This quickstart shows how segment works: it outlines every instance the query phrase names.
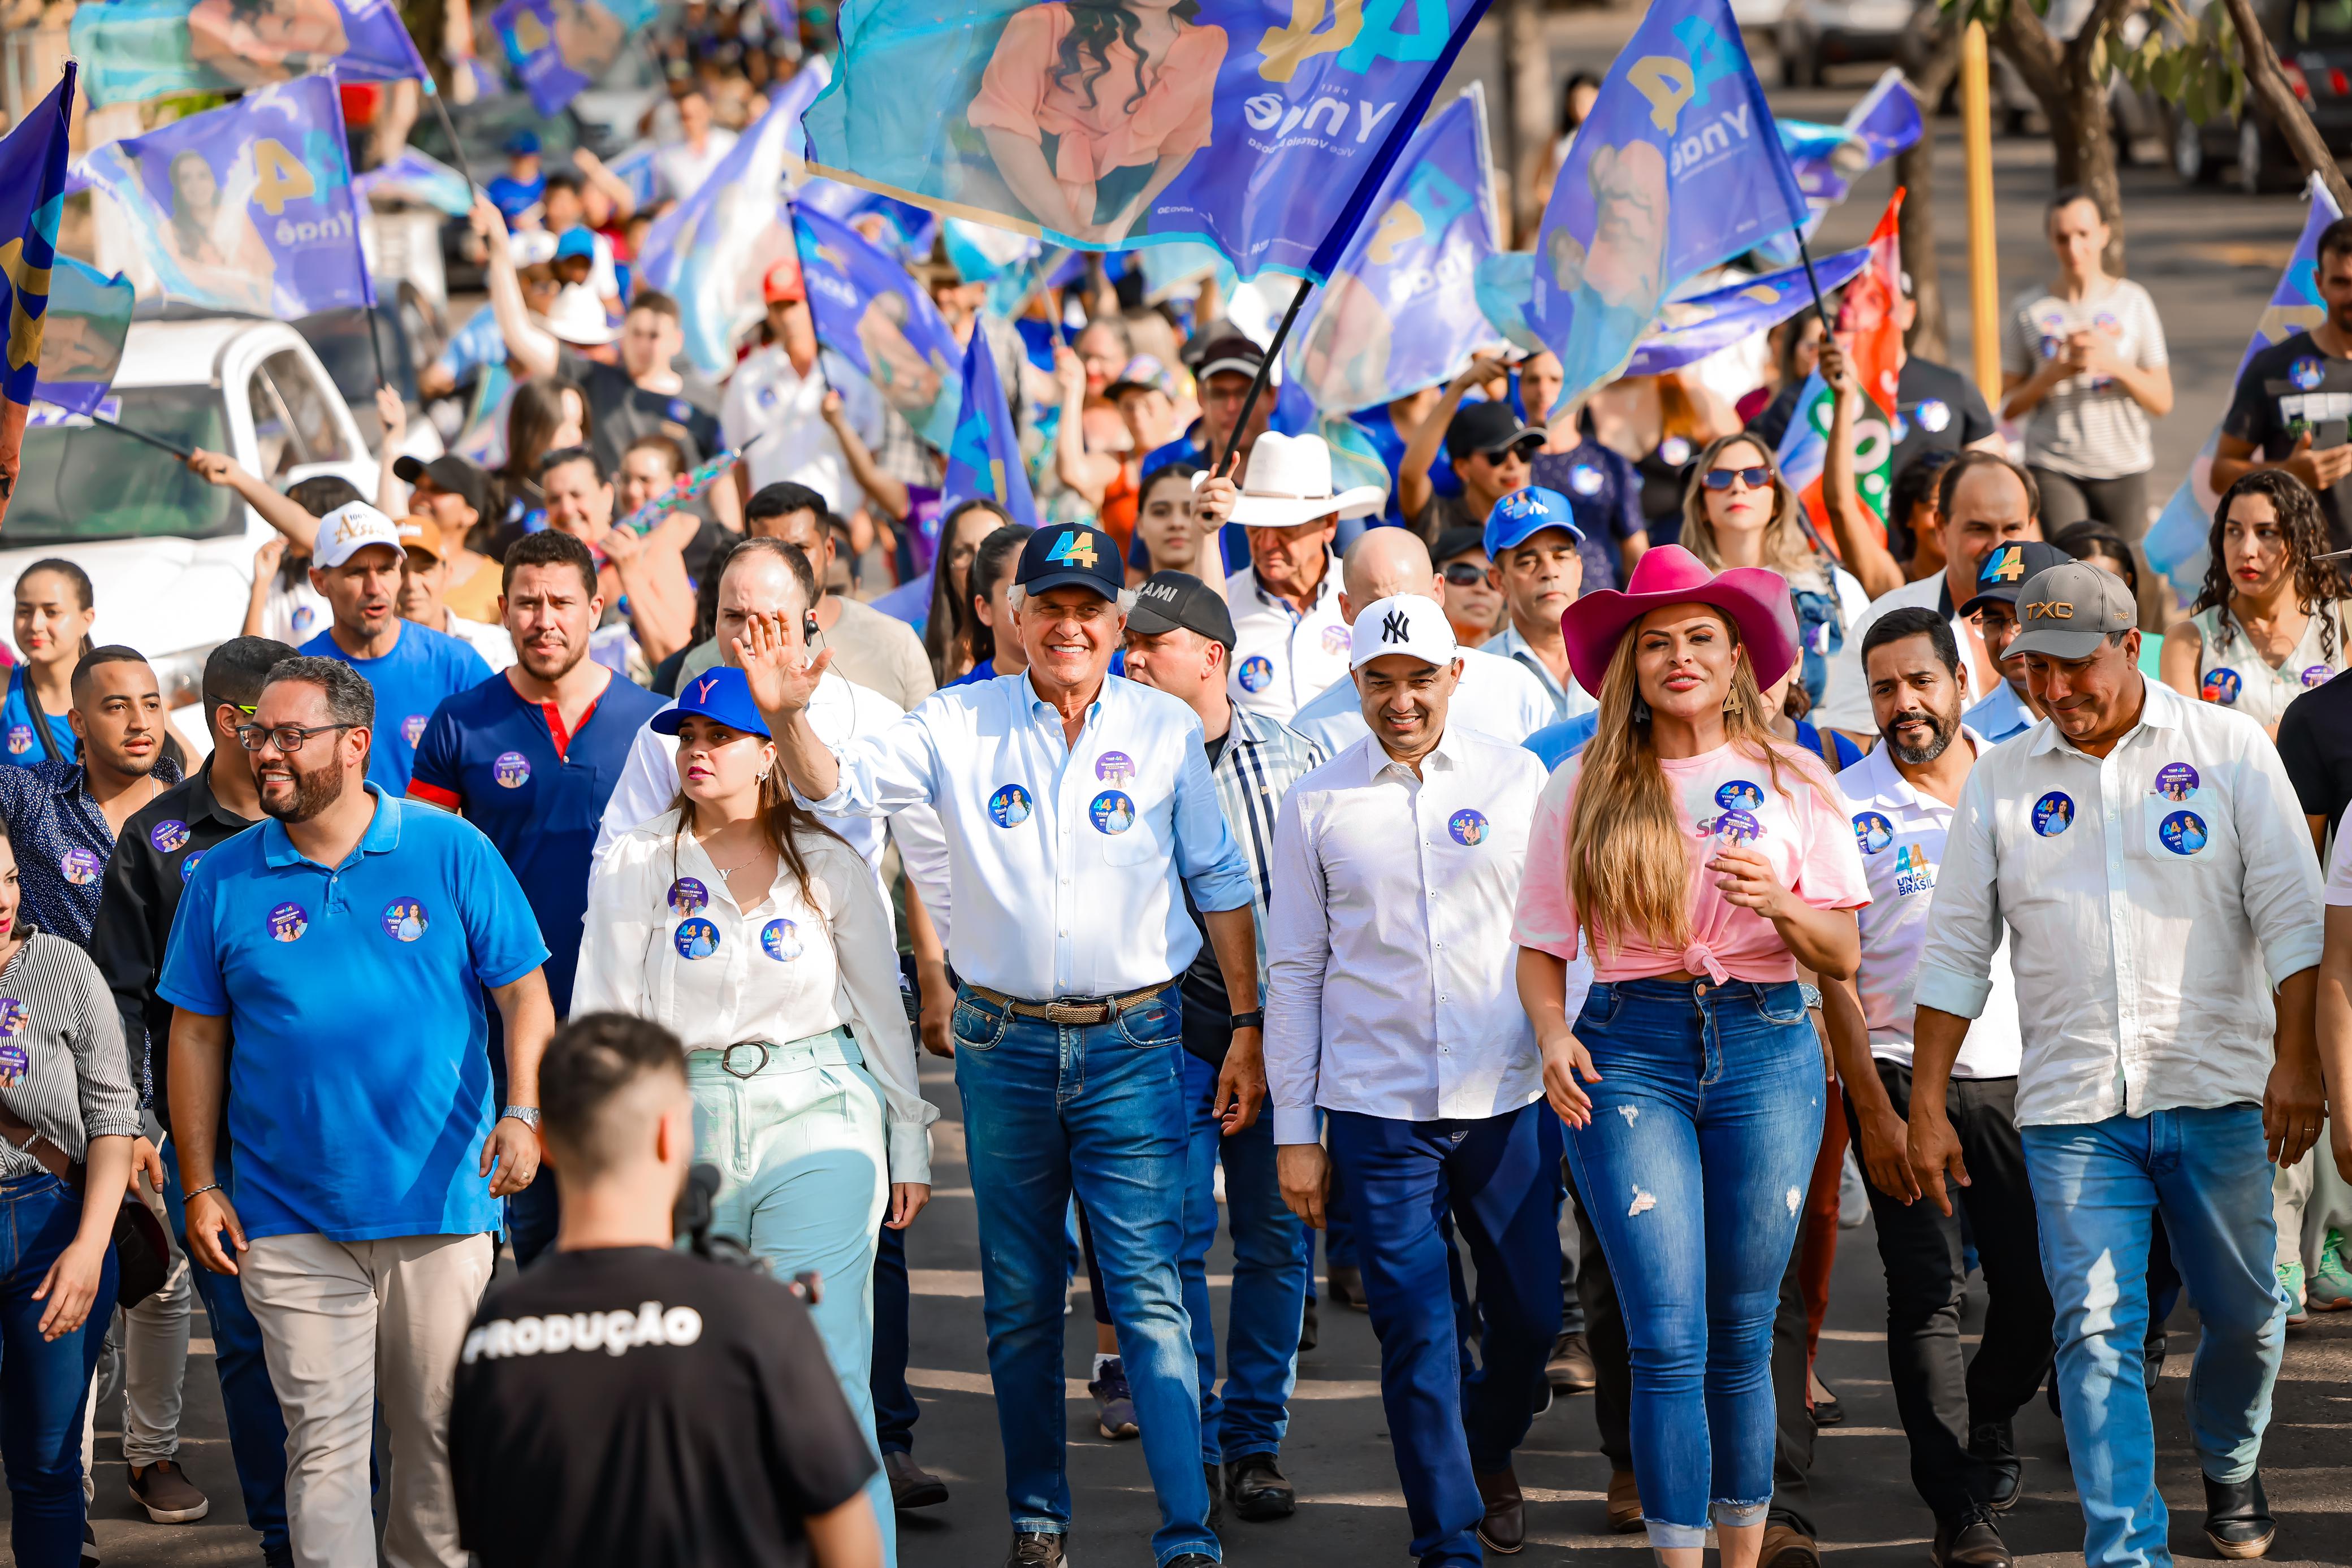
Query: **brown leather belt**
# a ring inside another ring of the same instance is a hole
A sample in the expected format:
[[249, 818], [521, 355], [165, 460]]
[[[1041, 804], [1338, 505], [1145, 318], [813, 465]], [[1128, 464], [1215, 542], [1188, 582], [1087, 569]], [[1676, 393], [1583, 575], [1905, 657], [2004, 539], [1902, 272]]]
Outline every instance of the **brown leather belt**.
[[1102, 1024], [1162, 994], [1178, 983], [1172, 979], [1150, 988], [1106, 998], [1067, 998], [1042, 1003], [1027, 1001], [966, 981], [967, 988], [976, 996], [1018, 1016], [1063, 1024]]

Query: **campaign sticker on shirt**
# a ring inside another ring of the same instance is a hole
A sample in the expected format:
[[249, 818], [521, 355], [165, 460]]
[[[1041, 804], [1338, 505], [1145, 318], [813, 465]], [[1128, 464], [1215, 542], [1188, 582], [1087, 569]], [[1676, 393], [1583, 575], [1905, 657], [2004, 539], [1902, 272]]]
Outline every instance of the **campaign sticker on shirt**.
[[1885, 815], [1875, 812], [1864, 812], [1854, 816], [1852, 821], [1858, 848], [1863, 854], [1874, 855], [1883, 852], [1893, 844], [1894, 829], [1891, 821]]
[[493, 762], [493, 776], [497, 784], [505, 789], [517, 789], [530, 780], [530, 771], [528, 758], [521, 753], [510, 750], [500, 754]]
[[1606, 476], [1599, 466], [1589, 463], [1577, 463], [1570, 468], [1570, 487], [1577, 495], [1587, 497], [1598, 495], [1605, 486]]
[[1752, 811], [1762, 805], [1765, 798], [1763, 789], [1752, 780], [1733, 779], [1718, 788], [1714, 796], [1715, 803], [1723, 809]]
[[1668, 434], [1661, 441], [1656, 450], [1660, 459], [1669, 466], [1679, 467], [1689, 461], [1693, 449], [1690, 441], [1678, 435]]
[[1454, 841], [1465, 847], [1476, 847], [1482, 843], [1488, 829], [1488, 820], [1477, 810], [1466, 808], [1453, 813], [1448, 821], [1448, 832]]
[[2325, 379], [2325, 368], [2321, 361], [2313, 356], [2302, 356], [2293, 361], [2288, 368], [2288, 379], [2299, 391], [2309, 392], [2318, 390]]
[[2200, 781], [2197, 769], [2191, 765], [2180, 762], [2165, 764], [2157, 771], [2152, 793], [2174, 802], [2185, 802], [2198, 792]]
[[1321, 643], [1326, 654], [1341, 655], [1349, 653], [1351, 645], [1351, 632], [1349, 627], [1341, 625], [1329, 625], [1323, 629], [1321, 634]]
[[2172, 812], [2164, 818], [2158, 827], [2158, 840], [2168, 852], [2184, 857], [2195, 855], [2207, 844], [2209, 836], [2205, 823], [2196, 813], [2185, 810]]
[[413, 747], [420, 740], [428, 721], [429, 715], [409, 715], [402, 722], [402, 732], [407, 743]]
[[1104, 753], [1098, 758], [1094, 769], [1099, 780], [1117, 785], [1132, 779], [1137, 776], [1137, 768], [1132, 758], [1123, 752], [1113, 750]]
[[1129, 796], [1118, 790], [1107, 790], [1097, 795], [1090, 803], [1088, 809], [1089, 819], [1097, 831], [1113, 836], [1125, 832], [1133, 825], [1135, 815], [1134, 804]]
[[158, 852], [168, 854], [175, 852], [187, 842], [190, 835], [186, 824], [179, 820], [168, 820], [155, 825], [150, 831], [151, 843]]
[[30, 1023], [29, 1009], [24, 1002], [13, 997], [0, 997], [0, 1038], [9, 1038], [22, 1033]]
[[12, 1083], [21, 1081], [29, 1071], [29, 1055], [22, 1047], [11, 1042], [0, 1044], [0, 1080]]
[[427, 915], [421, 901], [412, 896], [394, 898], [382, 915], [382, 925], [387, 935], [403, 943], [412, 943], [419, 939], [427, 928]]
[[1238, 679], [1244, 690], [1254, 694], [1265, 688], [1274, 678], [1271, 662], [1262, 655], [1253, 655], [1242, 662], [1238, 670]]
[[780, 962], [790, 962], [801, 956], [803, 951], [796, 923], [788, 919], [778, 918], [770, 920], [762, 926], [760, 938], [761, 948], [772, 959]]
[[97, 854], [88, 849], [77, 847], [68, 851], [61, 858], [59, 863], [61, 872], [68, 883], [77, 886], [88, 885], [99, 880], [103, 871], [103, 862]]
[[990, 818], [1001, 828], [1012, 828], [1025, 822], [1032, 815], [1032, 801], [1027, 792], [1020, 786], [1009, 784], [1002, 787], [990, 797], [987, 808]]
[[206, 852], [198, 851], [188, 855], [181, 862], [180, 875], [184, 884], [189, 880], [205, 856]]
[[1760, 837], [1763, 831], [1762, 825], [1755, 815], [1744, 810], [1726, 810], [1716, 819], [1712, 831], [1715, 836], [1727, 839], [1736, 843], [1750, 842]]
[[268, 929], [273, 940], [282, 943], [289, 943], [299, 940], [307, 930], [308, 919], [307, 911], [299, 904], [288, 902], [277, 904], [268, 915]]
[[674, 933], [674, 946], [681, 957], [690, 960], [705, 958], [716, 953], [720, 942], [719, 930], [711, 921], [698, 917], [682, 921]]
[[2234, 705], [2242, 688], [2242, 679], [2234, 670], [2224, 667], [2213, 669], [2205, 674], [2200, 685], [2200, 694], [2203, 700], [2226, 706]]
[[307, 640], [318, 624], [318, 616], [316, 607], [304, 604], [295, 607], [291, 617], [292, 641], [298, 644]]
[[1923, 845], [1914, 843], [1900, 846], [1895, 852], [1894, 892], [1898, 898], [1934, 891], [1934, 868]]
[[2064, 832], [2073, 823], [2075, 805], [2064, 792], [2053, 791], [2042, 796], [2032, 808], [2032, 821], [2036, 834], [2047, 838]]
[[2320, 685], [2331, 679], [2334, 673], [2326, 664], [2313, 664], [2305, 668], [2300, 674], [2300, 684], [2306, 689]]
[[667, 403], [666, 412], [668, 420], [680, 424], [685, 424], [689, 421], [694, 412], [690, 404], [681, 398], [673, 398]]
[[1917, 422], [1922, 428], [1931, 434], [1940, 433], [1948, 427], [1952, 419], [1952, 412], [1948, 404], [1938, 399], [1930, 398], [1923, 401], [1916, 408], [1916, 414]]
[[708, 905], [710, 901], [708, 887], [697, 878], [681, 877], [671, 883], [667, 895], [669, 909], [682, 916], [690, 916]]
[[10, 726], [6, 734], [6, 746], [10, 754], [20, 756], [30, 750], [34, 743], [33, 732], [28, 725], [17, 724]]

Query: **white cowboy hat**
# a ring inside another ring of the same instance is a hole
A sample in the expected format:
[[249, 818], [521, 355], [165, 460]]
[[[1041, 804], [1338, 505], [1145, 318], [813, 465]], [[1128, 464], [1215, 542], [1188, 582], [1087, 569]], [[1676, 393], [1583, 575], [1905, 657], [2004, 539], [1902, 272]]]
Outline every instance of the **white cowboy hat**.
[[616, 335], [607, 321], [604, 306], [588, 286], [580, 283], [563, 286], [543, 319], [546, 330], [561, 341], [575, 347], [598, 347], [612, 342]]
[[1298, 525], [1337, 514], [1341, 518], [1360, 517], [1379, 511], [1388, 497], [1381, 486], [1360, 486], [1334, 495], [1329, 448], [1322, 437], [1311, 434], [1292, 437], [1268, 431], [1255, 442], [1241, 492], [1230, 520], [1244, 526], [1278, 528]]

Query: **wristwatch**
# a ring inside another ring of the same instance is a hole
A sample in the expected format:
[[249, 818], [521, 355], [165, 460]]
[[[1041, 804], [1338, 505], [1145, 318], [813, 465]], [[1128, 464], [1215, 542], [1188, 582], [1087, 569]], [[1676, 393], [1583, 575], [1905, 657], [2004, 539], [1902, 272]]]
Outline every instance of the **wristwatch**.
[[1264, 1012], [1258, 1009], [1248, 1011], [1231, 1014], [1229, 1018], [1229, 1029], [1233, 1030], [1246, 1029], [1257, 1029], [1262, 1030], [1264, 1027]]
[[541, 1111], [537, 1106], [506, 1105], [501, 1108], [500, 1119], [512, 1118], [520, 1121], [535, 1131], [541, 1127]]

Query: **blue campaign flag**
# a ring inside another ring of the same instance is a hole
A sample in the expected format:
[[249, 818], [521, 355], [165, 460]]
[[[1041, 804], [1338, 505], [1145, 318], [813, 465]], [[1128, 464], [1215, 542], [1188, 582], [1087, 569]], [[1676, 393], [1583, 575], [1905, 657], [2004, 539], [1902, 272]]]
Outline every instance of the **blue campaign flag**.
[[1661, 306], [1682, 281], [1803, 222], [1809, 212], [1726, 0], [1656, 0], [1612, 65], [1557, 178], [1538, 235], [1528, 319], [1537, 336], [1560, 357], [1564, 377], [1562, 403], [1572, 403], [1621, 371]]
[[698, 189], [653, 224], [635, 270], [640, 284], [670, 295], [679, 304], [687, 354], [703, 373], [717, 378], [733, 368], [736, 340], [765, 312], [761, 283], [769, 269], [795, 253], [783, 192], [787, 176], [800, 167], [799, 116], [824, 80], [823, 68], [814, 62], [778, 90], [767, 113], [739, 138]]
[[1496, 333], [1480, 310], [1474, 284], [1477, 265], [1499, 248], [1483, 89], [1475, 83], [1419, 131], [1393, 165], [1369, 213], [1326, 281], [1317, 291], [1290, 339], [1285, 365], [1290, 378], [1323, 411], [1341, 413], [1393, 401], [1458, 373], [1476, 346], [1492, 341]]
[[[1656, 322], [1638, 344], [1624, 373], [1631, 376], [1657, 374], [1686, 365], [1772, 327], [1814, 304], [1811, 282], [1801, 264], [1696, 295], [1668, 300]], [[1864, 246], [1821, 258], [1815, 266], [1821, 289], [1831, 292], [1850, 281], [1870, 259], [1870, 247]]]
[[55, 250], [68, 171], [70, 114], [76, 89], [76, 66], [68, 59], [58, 85], [0, 141], [0, 320], [6, 323], [6, 356], [0, 363], [0, 517], [4, 517], [21, 465], [21, 443], [40, 374], [57, 255]]
[[94, 107], [180, 94], [256, 89], [331, 69], [344, 80], [430, 79], [394, 0], [87, 0], [75, 10], [69, 28], [69, 47], [88, 68], [83, 82]]
[[940, 231], [939, 215], [924, 208], [829, 180], [810, 179], [793, 193], [795, 205], [810, 207], [847, 222], [868, 240], [911, 262], [928, 258]]
[[[1780, 138], [1811, 211], [1802, 232], [1811, 239], [1829, 209], [1846, 199], [1854, 178], [1917, 142], [1925, 129], [1918, 105], [1899, 69], [1890, 68], [1838, 126], [1787, 119], [1779, 121]], [[1793, 265], [1801, 260], [1793, 235], [1780, 235], [1761, 243], [1755, 248], [1777, 266]]]
[[266, 88], [234, 103], [184, 119], [142, 137], [110, 143], [94, 150], [76, 171], [103, 195], [162, 298], [215, 310], [289, 319], [338, 307], [374, 305], [373, 290], [359, 242], [344, 125], [334, 79], [321, 75]]
[[940, 505], [942, 515], [965, 500], [981, 497], [997, 505], [1013, 522], [1033, 528], [1039, 525], [1017, 435], [984, 330], [975, 330], [965, 354], [961, 379], [961, 410], [948, 444]]
[[472, 207], [472, 190], [463, 174], [415, 148], [405, 148], [390, 162], [355, 175], [352, 188], [361, 198], [382, 196], [436, 209], [454, 216], [463, 216]]
[[794, 207], [793, 222], [808, 304], [818, 340], [852, 361], [924, 439], [944, 450], [955, 436], [961, 399], [960, 383], [966, 354], [929, 297], [894, 258], [839, 220], [816, 211]]
[[58, 256], [51, 276], [35, 395], [41, 401], [74, 414], [93, 414], [105, 400], [120, 366], [135, 302], [135, 288], [121, 273], [109, 277], [70, 256]]
[[628, 38], [653, 20], [659, 9], [656, 0], [503, 0], [491, 16], [492, 26], [540, 116], [557, 117], [577, 94], [593, 85], [611, 71]]
[[1088, 250], [1117, 250], [1189, 239], [1216, 246], [1245, 279], [1265, 270], [1325, 278], [1489, 0], [1181, 0], [1173, 6], [1132, 0], [867, 0], [843, 7], [837, 79], [803, 119], [817, 172], [912, 202]]

